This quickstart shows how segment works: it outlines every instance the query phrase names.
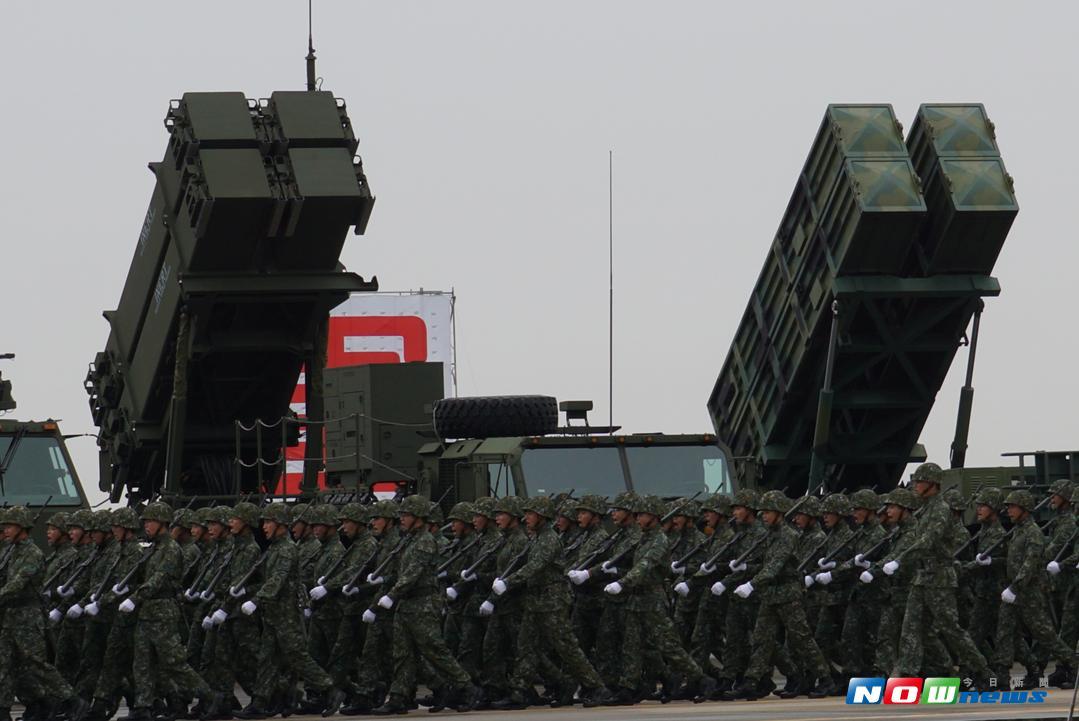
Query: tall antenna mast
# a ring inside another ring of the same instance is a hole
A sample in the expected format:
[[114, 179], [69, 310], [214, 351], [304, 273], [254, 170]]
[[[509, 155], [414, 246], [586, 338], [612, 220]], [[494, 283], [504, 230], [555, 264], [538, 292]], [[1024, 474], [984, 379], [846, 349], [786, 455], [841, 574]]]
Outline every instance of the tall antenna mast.
[[308, 0], [309, 12], [309, 32], [308, 53], [306, 58], [307, 91], [316, 91], [316, 77], [315, 64], [316, 58], [313, 43], [312, 18], [312, 4], [313, 0]]
[[609, 433], [613, 434], [614, 430], [613, 421], [613, 150], [609, 150], [609, 407]]

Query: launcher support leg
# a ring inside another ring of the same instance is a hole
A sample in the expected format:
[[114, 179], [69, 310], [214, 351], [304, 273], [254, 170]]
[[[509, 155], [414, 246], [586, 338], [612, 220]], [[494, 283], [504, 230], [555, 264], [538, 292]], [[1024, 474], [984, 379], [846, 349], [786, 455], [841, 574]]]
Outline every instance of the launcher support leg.
[[824, 381], [819, 394], [810, 467], [807, 489], [817, 488], [823, 484], [825, 465], [825, 456], [830, 439], [831, 415], [834, 395], [832, 385], [838, 337], [838, 317], [839, 305], [837, 300], [832, 302], [832, 315]]
[[185, 436], [187, 393], [187, 375], [190, 350], [190, 318], [186, 310], [180, 314], [176, 340], [173, 389], [168, 434], [168, 444], [166, 450], [166, 473], [164, 486], [168, 493], [178, 495], [182, 492], [181, 474]]
[[985, 303], [979, 300], [978, 306], [974, 314], [969, 346], [965, 383], [961, 390], [954, 438], [951, 445], [950, 464], [951, 468], [963, 468], [965, 464], [965, 457], [967, 449], [974, 392], [972, 382], [980, 325], [980, 319]]
[[319, 326], [313, 350], [306, 360], [306, 407], [307, 425], [305, 458], [301, 492], [318, 491], [318, 474], [323, 465], [324, 401], [323, 378], [327, 355], [328, 331], [328, 316]]

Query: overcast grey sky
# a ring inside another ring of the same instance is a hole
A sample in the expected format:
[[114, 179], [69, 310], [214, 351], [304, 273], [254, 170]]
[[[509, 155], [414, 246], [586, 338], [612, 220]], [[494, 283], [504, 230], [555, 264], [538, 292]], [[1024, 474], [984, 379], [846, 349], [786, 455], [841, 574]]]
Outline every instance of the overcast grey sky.
[[[706, 401], [825, 107], [829, 102], [890, 102], [908, 128], [919, 103], [978, 101], [986, 104], [1022, 209], [995, 269], [1004, 293], [987, 304], [979, 350], [969, 465], [996, 464], [1001, 451], [1076, 448], [1072, 412], [1079, 390], [1072, 286], [1079, 255], [1074, 229], [1077, 185], [1070, 150], [1078, 105], [1075, 3], [872, 2], [445, 2], [315, 0], [315, 39], [325, 88], [346, 99], [377, 204], [366, 237], [351, 236], [342, 258], [351, 271], [378, 276], [384, 289], [457, 289], [459, 378], [461, 394], [548, 393], [563, 399], [594, 398], [599, 419], [607, 417], [607, 152], [615, 150], [615, 418], [629, 430], [683, 432], [711, 430]], [[1, 368], [15, 383], [19, 418], [62, 417], [67, 433], [93, 430], [81, 382], [109, 332], [101, 312], [116, 305], [153, 186], [146, 162], [160, 160], [168, 137], [161, 123], [169, 101], [186, 91], [239, 90], [254, 98], [303, 86], [307, 4], [301, 0], [106, 1], [4, 4], [0, 35], [0, 65], [4, 74], [0, 232], [3, 303], [0, 350], [19, 354]], [[946, 463], [965, 357], [960, 355], [922, 437], [933, 459]], [[96, 452], [91, 438], [72, 442], [85, 485], [97, 485]]]

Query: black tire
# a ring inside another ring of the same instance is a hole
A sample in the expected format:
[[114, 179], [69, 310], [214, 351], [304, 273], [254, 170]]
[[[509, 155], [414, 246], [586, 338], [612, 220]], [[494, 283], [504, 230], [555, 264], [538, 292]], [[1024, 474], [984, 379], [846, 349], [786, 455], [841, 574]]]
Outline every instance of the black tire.
[[534, 395], [530, 396], [504, 396], [448, 398], [438, 401], [434, 406], [434, 427], [440, 438], [447, 439], [502, 437], [543, 435], [556, 432], [558, 423], [558, 408], [555, 397]]

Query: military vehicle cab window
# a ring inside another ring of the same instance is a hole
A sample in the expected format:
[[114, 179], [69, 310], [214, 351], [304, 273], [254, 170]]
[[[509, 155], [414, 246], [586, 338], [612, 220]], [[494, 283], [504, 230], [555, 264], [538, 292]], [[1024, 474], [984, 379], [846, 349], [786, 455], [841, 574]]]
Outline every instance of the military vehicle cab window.
[[[3, 494], [0, 498], [0, 503], [5, 502], [11, 505], [41, 505], [51, 496], [50, 506], [79, 505], [81, 501], [74, 478], [57, 438], [52, 436], [41, 436], [25, 435], [20, 439], [3, 477]], [[0, 460], [6, 457], [14, 439], [14, 434], [2, 434], [0, 438]]]
[[690, 496], [698, 492], [707, 495], [718, 492], [732, 493], [730, 478], [723, 455], [719, 448], [713, 445], [690, 446], [684, 445], [650, 445], [646, 446], [627, 446], [625, 450], [634, 489], [638, 494], [652, 494], [664, 497], [677, 497]]
[[612, 497], [627, 488], [618, 448], [608, 446], [591, 448], [541, 447], [525, 449], [522, 454], [521, 465], [529, 495], [550, 495], [575, 489], [575, 496], [590, 494]]

